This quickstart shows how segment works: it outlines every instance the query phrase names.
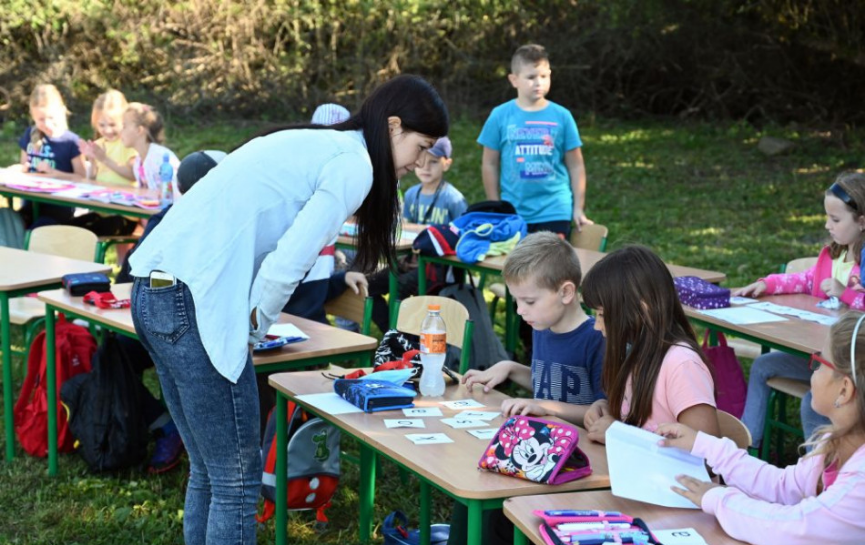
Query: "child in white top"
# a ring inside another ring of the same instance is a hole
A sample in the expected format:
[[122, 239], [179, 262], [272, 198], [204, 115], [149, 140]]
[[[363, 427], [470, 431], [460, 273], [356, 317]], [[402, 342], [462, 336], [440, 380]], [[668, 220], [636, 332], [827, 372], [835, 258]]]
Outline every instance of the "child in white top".
[[176, 174], [180, 162], [174, 152], [162, 145], [164, 141], [164, 125], [161, 115], [154, 109], [148, 105], [136, 102], [130, 104], [123, 116], [123, 124], [120, 136], [124, 145], [135, 149], [137, 156], [133, 161], [132, 168], [135, 181], [138, 186], [156, 191], [160, 190], [160, 183], [159, 170], [167, 153], [174, 174], [172, 180], [173, 196], [175, 202], [180, 196], [176, 181]]
[[120, 135], [124, 114], [128, 106], [125, 96], [119, 91], [111, 89], [97, 97], [94, 102], [91, 117], [91, 124], [98, 139], [94, 141], [79, 140], [79, 148], [84, 156], [91, 160], [90, 177], [99, 182], [122, 187], [132, 187], [136, 184], [131, 161], [137, 156], [136, 150], [123, 144]]
[[858, 544], [865, 542], [865, 399], [865, 314], [849, 311], [833, 326], [822, 351], [812, 355], [811, 366], [814, 371], [811, 378], [812, 404], [814, 411], [829, 418], [830, 425], [817, 429], [808, 444], [815, 448], [795, 465], [782, 469], [750, 456], [728, 439], [719, 439], [678, 424], [663, 424], [656, 432], [666, 437], [659, 444], [680, 448], [706, 458], [713, 471], [724, 478], [726, 486], [682, 476], [677, 479], [684, 488], [673, 487], [674, 490], [717, 518], [723, 529], [731, 536], [757, 545], [768, 544], [802, 545], [815, 543]]

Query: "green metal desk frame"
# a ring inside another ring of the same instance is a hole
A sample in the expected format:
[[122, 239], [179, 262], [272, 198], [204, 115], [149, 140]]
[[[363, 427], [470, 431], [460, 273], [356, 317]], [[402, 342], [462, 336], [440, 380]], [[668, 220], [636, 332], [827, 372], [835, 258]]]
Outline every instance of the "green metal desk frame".
[[[360, 458], [359, 509], [360, 513], [358, 533], [360, 542], [364, 544], [370, 543], [373, 525], [375, 482], [377, 460], [380, 455], [396, 464], [402, 470], [415, 475], [420, 482], [420, 544], [430, 545], [431, 502], [431, 489], [435, 488], [456, 501], [466, 506], [468, 510], [468, 545], [481, 545], [483, 511], [502, 508], [505, 498], [487, 499], [465, 499], [451, 493], [414, 472], [410, 468], [390, 457], [378, 452], [366, 443], [361, 435], [340, 430], [344, 433], [356, 439], [360, 447]], [[276, 500], [275, 505], [276, 545], [287, 545], [287, 438], [286, 434], [287, 420], [287, 403], [289, 396], [277, 389], [276, 422], [277, 457], [276, 462]], [[313, 407], [303, 406], [310, 412], [316, 412]]]
[[[368, 350], [362, 350], [333, 355], [305, 358], [294, 361], [259, 365], [255, 367], [256, 373], [266, 373], [301, 369], [307, 367], [338, 361], [358, 359], [362, 367], [372, 366], [372, 352]], [[53, 366], [54, 372], [47, 373], [48, 419], [48, 456], [49, 476], [57, 475], [58, 457], [58, 449], [56, 395], [56, 366]], [[46, 304], [46, 356], [48, 362], [55, 361], [56, 340], [55, 335], [55, 312], [61, 312], [66, 315], [75, 317], [94, 322], [93, 316], [87, 316]], [[100, 323], [101, 328], [138, 340], [137, 335], [128, 332], [117, 328]]]

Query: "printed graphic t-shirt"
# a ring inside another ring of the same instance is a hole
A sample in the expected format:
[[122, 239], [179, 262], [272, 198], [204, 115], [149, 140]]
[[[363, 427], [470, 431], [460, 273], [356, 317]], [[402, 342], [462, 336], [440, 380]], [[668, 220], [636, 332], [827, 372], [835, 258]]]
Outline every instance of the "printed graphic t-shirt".
[[447, 224], [463, 214], [467, 208], [467, 203], [462, 193], [446, 181], [443, 181], [437, 196], [433, 194], [428, 195], [421, 193], [422, 184], [415, 185], [406, 192], [403, 207], [403, 216], [407, 221], [420, 224]]
[[549, 330], [533, 331], [533, 348], [531, 370], [534, 398], [587, 405], [605, 397], [601, 387], [601, 375], [605, 346], [604, 335], [594, 329], [594, 317], [589, 317], [586, 321], [571, 332], [558, 334]]
[[19, 147], [27, 154], [29, 162], [29, 172], [37, 172], [36, 168], [41, 163], [46, 162], [49, 167], [62, 172], [71, 173], [75, 172], [71, 161], [80, 155], [78, 144], [79, 139], [78, 135], [68, 130], [61, 134], [53, 137], [43, 136], [41, 140], [36, 143], [31, 142], [31, 134], [34, 129], [32, 126], [27, 128], [24, 134], [19, 140]]
[[512, 203], [521, 217], [528, 223], [572, 220], [573, 200], [570, 177], [564, 161], [564, 156], [566, 152], [582, 146], [577, 126], [571, 113], [560, 105], [550, 102], [544, 110], [528, 112], [522, 109], [512, 100], [495, 108], [487, 120], [477, 141], [483, 146], [500, 152], [500, 176], [501, 198]]

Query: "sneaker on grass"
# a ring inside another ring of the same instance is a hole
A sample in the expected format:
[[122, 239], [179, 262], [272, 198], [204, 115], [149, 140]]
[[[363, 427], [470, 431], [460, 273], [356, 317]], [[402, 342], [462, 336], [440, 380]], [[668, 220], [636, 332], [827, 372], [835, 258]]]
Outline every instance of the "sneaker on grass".
[[175, 430], [168, 433], [162, 434], [157, 438], [154, 453], [150, 461], [148, 471], [153, 474], [159, 474], [170, 470], [178, 464], [185, 449], [179, 433]]

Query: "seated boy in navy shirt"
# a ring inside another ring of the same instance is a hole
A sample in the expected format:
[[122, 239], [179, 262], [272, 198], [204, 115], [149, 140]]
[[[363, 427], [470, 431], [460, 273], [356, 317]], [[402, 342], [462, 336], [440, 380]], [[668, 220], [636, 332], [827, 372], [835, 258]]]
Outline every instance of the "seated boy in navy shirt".
[[604, 349], [604, 336], [594, 329], [594, 318], [586, 315], [581, 306], [578, 291], [582, 275], [579, 261], [572, 245], [550, 232], [541, 232], [528, 235], [507, 257], [503, 271], [503, 277], [517, 305], [517, 312], [534, 331], [531, 368], [514, 361], [504, 360], [484, 371], [469, 370], [461, 380], [470, 390], [475, 384], [482, 385], [486, 392], [509, 379], [534, 393], [531, 399], [514, 398], [503, 401], [502, 410], [504, 417], [515, 415], [554, 416], [582, 426], [585, 413], [594, 401], [605, 397], [601, 389], [601, 377]]

